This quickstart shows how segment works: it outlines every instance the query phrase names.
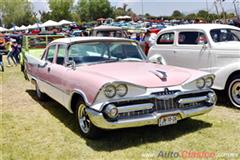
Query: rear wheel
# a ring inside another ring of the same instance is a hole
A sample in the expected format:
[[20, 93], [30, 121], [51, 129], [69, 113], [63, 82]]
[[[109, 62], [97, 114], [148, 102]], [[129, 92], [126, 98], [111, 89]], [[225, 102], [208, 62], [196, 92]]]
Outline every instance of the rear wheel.
[[236, 75], [229, 79], [227, 86], [228, 87], [227, 92], [228, 90], [228, 96], [232, 104], [236, 107], [240, 108], [240, 75]]
[[87, 108], [85, 104], [82, 100], [78, 100], [76, 106], [75, 115], [76, 121], [80, 130], [80, 134], [85, 137], [90, 138], [92, 139], [97, 138], [101, 135], [102, 130], [101, 129], [96, 127], [90, 120], [88, 115], [86, 111], [86, 107]]

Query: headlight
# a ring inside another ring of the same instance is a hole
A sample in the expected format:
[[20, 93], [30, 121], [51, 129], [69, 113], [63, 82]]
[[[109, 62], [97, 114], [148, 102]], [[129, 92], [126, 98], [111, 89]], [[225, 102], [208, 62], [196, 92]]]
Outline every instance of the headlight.
[[112, 104], [108, 104], [110, 105], [107, 105], [104, 111], [104, 112], [109, 118], [113, 119], [117, 118], [118, 114], [118, 110], [116, 106]]
[[199, 78], [196, 82], [196, 86], [200, 89], [204, 88], [205, 85], [205, 81], [202, 77], [200, 80]]
[[105, 87], [104, 92], [105, 96], [109, 98], [113, 98], [116, 94], [116, 89], [114, 85], [109, 85]]
[[209, 77], [205, 79], [205, 83], [206, 87], [211, 88], [213, 84], [213, 80], [214, 81], [212, 77]]
[[116, 88], [116, 92], [118, 96], [122, 97], [126, 95], [128, 91], [127, 85], [123, 84], [119, 84]]

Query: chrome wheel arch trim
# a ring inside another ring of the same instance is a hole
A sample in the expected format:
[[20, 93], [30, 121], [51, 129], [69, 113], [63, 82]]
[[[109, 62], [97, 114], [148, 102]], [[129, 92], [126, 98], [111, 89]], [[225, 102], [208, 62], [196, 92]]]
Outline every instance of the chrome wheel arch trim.
[[71, 105], [72, 99], [74, 94], [77, 94], [82, 97], [85, 103], [87, 108], [89, 107], [87, 106], [91, 106], [91, 104], [88, 99], [86, 95], [83, 91], [78, 89], [74, 89], [70, 94], [68, 105], [68, 107], [67, 107], [70, 112], [73, 113], [74, 113], [74, 112], [71, 107]]

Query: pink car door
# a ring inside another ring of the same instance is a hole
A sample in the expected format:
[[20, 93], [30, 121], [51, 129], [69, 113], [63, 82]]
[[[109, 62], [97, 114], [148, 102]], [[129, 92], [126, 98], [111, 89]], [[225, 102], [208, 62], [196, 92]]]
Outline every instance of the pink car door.
[[65, 72], [66, 74], [68, 69], [69, 71], [69, 68], [64, 66], [65, 62], [66, 50], [66, 45], [64, 44], [58, 44], [55, 49], [56, 49], [55, 54], [53, 61], [51, 65], [47, 66], [48, 76], [48, 82], [50, 86], [51, 90], [52, 91], [49, 91], [50, 96], [54, 98], [56, 100], [63, 105], [67, 104], [66, 103], [66, 99], [65, 98], [67, 94], [64, 89], [64, 85], [66, 82], [64, 81], [68, 80], [66, 78]]

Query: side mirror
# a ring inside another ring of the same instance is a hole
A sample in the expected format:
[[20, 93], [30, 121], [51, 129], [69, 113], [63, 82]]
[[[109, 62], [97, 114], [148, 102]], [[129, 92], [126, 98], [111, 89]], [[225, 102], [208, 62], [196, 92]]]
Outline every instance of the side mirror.
[[42, 62], [44, 63], [38, 64], [38, 68], [45, 68], [46, 67], [48, 63], [46, 62]]
[[67, 62], [66, 65], [67, 67], [71, 67], [74, 71], [76, 69], [76, 65], [75, 61], [71, 60]]
[[153, 63], [158, 63], [159, 64], [166, 65], [166, 63], [164, 59], [161, 55], [156, 54], [150, 57], [149, 58], [148, 60]]

